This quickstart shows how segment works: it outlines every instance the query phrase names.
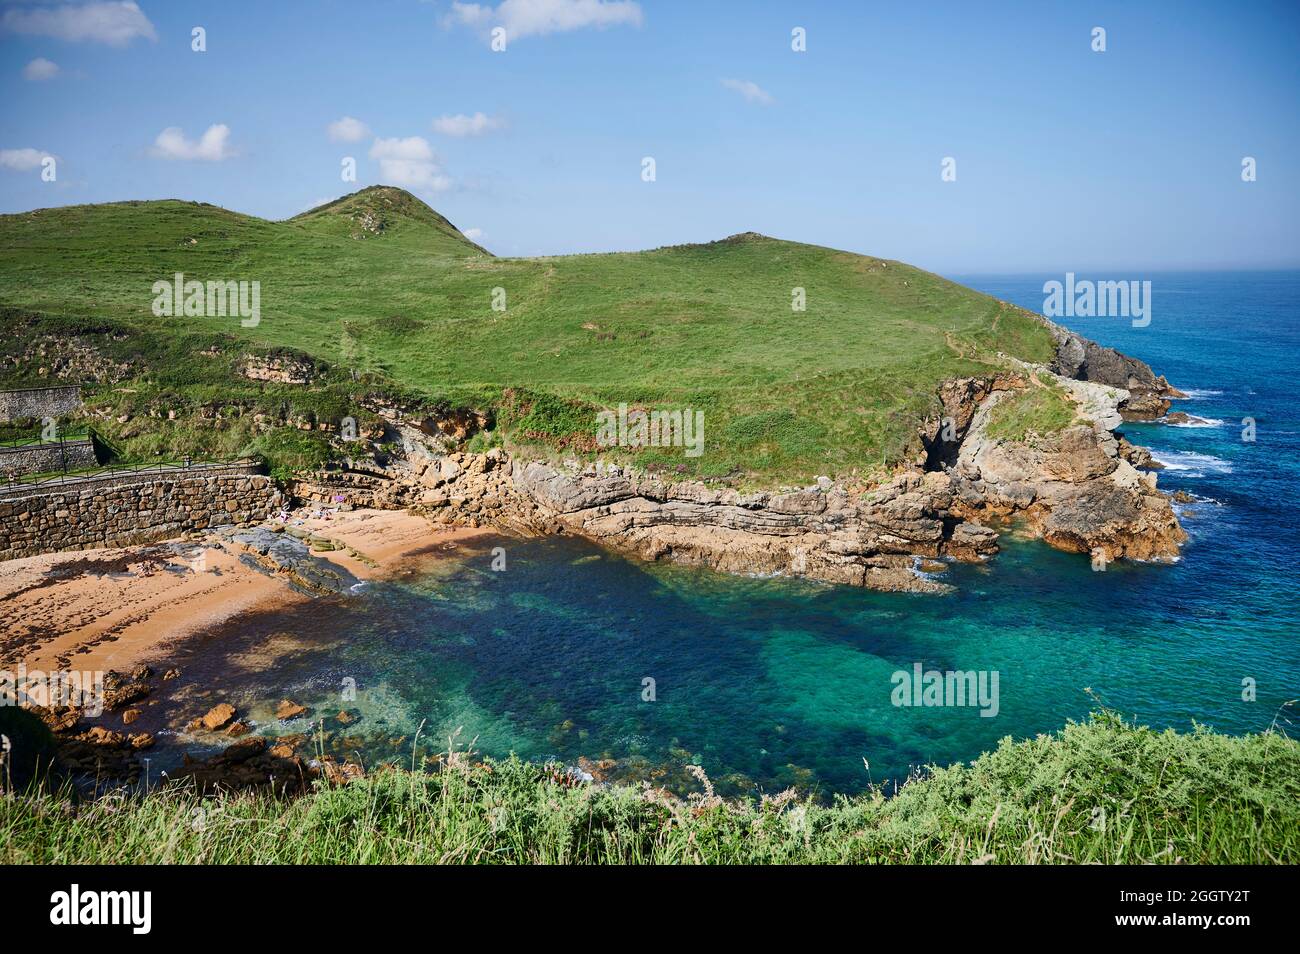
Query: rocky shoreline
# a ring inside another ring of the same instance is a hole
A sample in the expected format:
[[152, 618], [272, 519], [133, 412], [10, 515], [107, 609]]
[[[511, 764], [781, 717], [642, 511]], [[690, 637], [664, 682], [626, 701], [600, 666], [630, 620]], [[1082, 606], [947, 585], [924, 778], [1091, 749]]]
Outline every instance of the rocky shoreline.
[[[54, 739], [48, 751], [38, 754], [41, 765], [73, 783], [81, 793], [92, 795], [124, 784], [145, 786], [164, 780], [191, 786], [198, 794], [211, 795], [218, 791], [260, 790], [280, 795], [293, 795], [309, 790], [314, 779], [340, 785], [366, 774], [359, 763], [314, 750], [310, 733], [290, 731], [289, 723], [309, 714], [307, 708], [285, 698], [275, 710], [275, 720], [283, 725], [279, 736], [252, 735], [253, 727], [229, 703], [218, 703], [190, 722], [186, 731], [207, 748], [220, 747], [214, 754], [199, 759], [186, 752], [179, 768], [147, 777], [144, 763], [158, 742], [154, 733], [131, 729], [162, 686], [185, 679], [181, 669], [171, 668], [161, 673], [144, 664], [127, 673], [111, 671], [104, 675], [103, 713], [88, 727], [86, 713], [77, 705], [44, 706], [24, 705], [23, 713], [42, 722]], [[328, 719], [341, 728], [352, 720], [346, 707]], [[316, 719], [323, 737], [325, 717]]]
[[[1102, 564], [1118, 559], [1173, 561], [1186, 538], [1167, 496], [1157, 489], [1150, 454], [1113, 433], [1126, 420], [1158, 419], [1181, 394], [1143, 363], [1048, 323], [1059, 346], [1052, 366], [1029, 365], [1007, 357], [1007, 369], [984, 377], [948, 381], [940, 391], [943, 412], [920, 429], [921, 454], [884, 483], [861, 492], [823, 476], [810, 487], [745, 493], [696, 481], [670, 481], [617, 466], [525, 460], [497, 448], [481, 455], [456, 449], [466, 427], [391, 419], [401, 452], [351, 460], [341, 469], [302, 475], [291, 490], [301, 499], [374, 507], [411, 509], [439, 524], [497, 528], [524, 534], [569, 533], [647, 560], [665, 559], [734, 573], [795, 576], [891, 591], [942, 592], [950, 587], [917, 569], [921, 560], [983, 561], [998, 550], [998, 530], [1015, 523], [1058, 549], [1088, 554]], [[1028, 387], [1046, 383], [1064, 390], [1074, 409], [1074, 421], [1056, 433], [1011, 441], [990, 436], [989, 420], [998, 403]]]

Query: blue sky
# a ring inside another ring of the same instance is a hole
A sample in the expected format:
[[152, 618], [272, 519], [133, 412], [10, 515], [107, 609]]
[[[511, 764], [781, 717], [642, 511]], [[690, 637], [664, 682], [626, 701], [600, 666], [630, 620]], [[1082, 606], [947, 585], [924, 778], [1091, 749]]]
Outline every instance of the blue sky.
[[[634, 249], [713, 239], [744, 230], [895, 258], [945, 273], [1134, 269], [1297, 267], [1300, 258], [1300, 4], [1168, 2], [826, 3], [528, 0], [470, 5], [414, 0], [58, 3], [47, 0], [0, 0], [0, 211], [113, 200], [176, 197], [210, 202], [267, 218], [284, 218], [367, 183], [404, 184], [497, 254], [517, 255]], [[330, 125], [348, 116], [360, 122], [355, 141], [331, 140]], [[53, 153], [59, 178], [45, 183], [33, 159]], [[343, 156], [357, 158], [357, 184], [339, 180]], [[1248, 155], [1257, 161], [1257, 181], [1242, 182], [1240, 163]], [[806, 29], [807, 52], [791, 51], [792, 28]], [[194, 26], [206, 29], [207, 52], [190, 50]], [[488, 45], [493, 26], [507, 30], [504, 53]], [[956, 181], [941, 181], [943, 158], [956, 159]], [[656, 159], [656, 181], [641, 181], [645, 156]], [[1106, 29], [1106, 52], [1091, 49], [1096, 26]]]

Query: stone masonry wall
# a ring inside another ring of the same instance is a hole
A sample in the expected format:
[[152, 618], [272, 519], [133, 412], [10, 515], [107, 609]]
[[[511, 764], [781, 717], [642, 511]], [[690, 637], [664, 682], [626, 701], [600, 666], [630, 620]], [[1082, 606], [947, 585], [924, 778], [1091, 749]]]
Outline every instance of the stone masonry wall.
[[15, 390], [0, 390], [0, 422], [8, 422], [32, 418], [74, 416], [82, 407], [79, 385]]
[[22, 475], [91, 468], [98, 464], [91, 440], [65, 442], [61, 445], [56, 443], [23, 446], [12, 448], [0, 448], [0, 475], [14, 473]]
[[242, 474], [220, 474], [203, 476], [184, 476], [45, 492], [0, 499], [0, 561], [50, 552], [128, 545], [162, 539], [189, 531], [265, 519], [282, 501], [270, 476]]

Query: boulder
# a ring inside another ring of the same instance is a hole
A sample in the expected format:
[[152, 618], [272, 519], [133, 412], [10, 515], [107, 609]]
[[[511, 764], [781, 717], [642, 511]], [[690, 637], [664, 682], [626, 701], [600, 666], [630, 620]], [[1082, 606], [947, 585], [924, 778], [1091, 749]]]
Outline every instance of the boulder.
[[208, 711], [200, 720], [203, 727], [211, 731], [215, 731], [227, 725], [234, 718], [236, 710], [233, 706], [227, 703], [219, 703]]

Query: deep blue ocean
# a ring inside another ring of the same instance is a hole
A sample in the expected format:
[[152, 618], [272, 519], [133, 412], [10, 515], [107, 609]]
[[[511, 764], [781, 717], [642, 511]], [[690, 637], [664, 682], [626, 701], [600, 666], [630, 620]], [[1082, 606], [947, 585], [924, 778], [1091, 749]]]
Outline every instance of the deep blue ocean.
[[[1153, 275], [1153, 320], [1143, 329], [1117, 317], [1066, 320], [1076, 331], [1145, 360], [1191, 397], [1175, 407], [1207, 420], [1207, 427], [1126, 424], [1122, 432], [1166, 463], [1158, 485], [1196, 496], [1180, 511], [1190, 539], [1176, 565], [1116, 563], [1096, 573], [1087, 559], [1006, 534], [1001, 554], [985, 566], [954, 565], [945, 576], [957, 591], [948, 596], [887, 594], [791, 580], [741, 578], [625, 560], [571, 539], [491, 539], [427, 555], [397, 579], [373, 585], [360, 599], [243, 618], [179, 649], [176, 658], [212, 692], [250, 712], [268, 736], [287, 732], [269, 718], [276, 700], [286, 696], [310, 704], [332, 734], [329, 746], [365, 758], [410, 761], [418, 729], [420, 748], [445, 748], [449, 737], [482, 753], [573, 762], [612, 759], [611, 776], [678, 782], [686, 764], [700, 764], [723, 791], [733, 794], [802, 785], [829, 794], [900, 780], [920, 765], [972, 759], [1001, 740], [1049, 732], [1103, 704], [1148, 725], [1190, 730], [1196, 722], [1235, 734], [1291, 724], [1284, 703], [1300, 696], [1300, 574], [1295, 563], [1300, 512], [1300, 409], [1294, 367], [1300, 356], [1300, 272]], [[901, 707], [891, 704], [893, 672], [926, 669], [998, 672], [1000, 709], [993, 718], [974, 707]], [[957, 277], [977, 289], [1039, 311], [1047, 276]], [[492, 572], [490, 547], [506, 547], [507, 571]], [[328, 717], [342, 707], [361, 717], [345, 729]], [[345, 679], [356, 680], [356, 700], [339, 698]], [[1255, 441], [1242, 440], [1245, 417], [1255, 420]]]

